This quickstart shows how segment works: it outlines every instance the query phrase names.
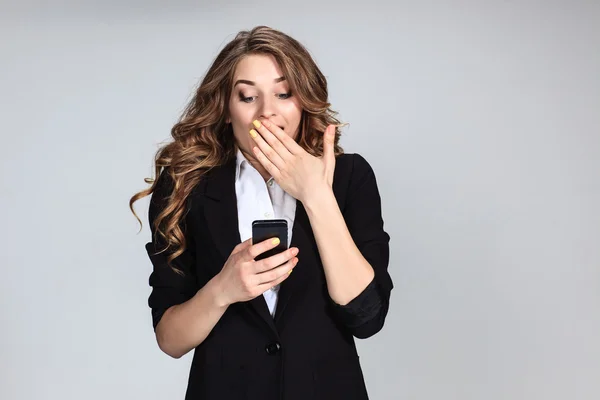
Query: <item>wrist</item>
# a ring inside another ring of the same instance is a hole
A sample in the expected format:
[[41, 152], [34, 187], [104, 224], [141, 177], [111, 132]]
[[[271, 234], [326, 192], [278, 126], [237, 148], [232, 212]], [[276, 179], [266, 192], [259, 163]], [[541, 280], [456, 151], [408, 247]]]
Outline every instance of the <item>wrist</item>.
[[226, 308], [232, 303], [228, 297], [224, 286], [222, 280], [221, 274], [219, 273], [208, 282], [206, 286], [209, 290], [215, 306], [219, 308]]
[[325, 185], [322, 186], [317, 188], [311, 188], [305, 197], [302, 202], [307, 212], [311, 212], [319, 209], [333, 201], [337, 203], [332, 187]]

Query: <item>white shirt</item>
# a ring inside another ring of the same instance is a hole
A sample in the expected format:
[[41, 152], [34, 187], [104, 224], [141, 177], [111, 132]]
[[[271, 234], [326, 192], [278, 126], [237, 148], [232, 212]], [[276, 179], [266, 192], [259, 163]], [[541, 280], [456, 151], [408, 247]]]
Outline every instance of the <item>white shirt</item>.
[[[272, 177], [266, 183], [259, 172], [250, 164], [238, 148], [236, 156], [235, 190], [237, 199], [238, 225], [240, 237], [242, 242], [252, 237], [252, 221], [260, 219], [286, 219], [288, 224], [288, 248], [291, 243], [296, 207], [296, 199], [283, 190]], [[272, 316], [274, 316], [278, 298], [279, 284], [263, 293], [267, 305]]]

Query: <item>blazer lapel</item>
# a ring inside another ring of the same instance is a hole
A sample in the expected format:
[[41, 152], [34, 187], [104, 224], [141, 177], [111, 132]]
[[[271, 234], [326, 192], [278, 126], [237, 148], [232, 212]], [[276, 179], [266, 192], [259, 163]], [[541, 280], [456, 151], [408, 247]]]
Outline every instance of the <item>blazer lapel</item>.
[[[216, 167], [207, 174], [205, 195], [208, 199], [204, 203], [204, 213], [208, 228], [216, 246], [222, 257], [222, 264], [215, 267], [218, 273], [237, 244], [241, 242], [238, 223], [237, 200], [235, 190], [235, 180], [236, 160], [234, 158], [222, 166]], [[273, 319], [269, 311], [264, 297], [260, 295], [246, 303], [263, 325], [266, 324], [270, 330], [276, 331]]]
[[294, 307], [300, 302], [295, 300], [299, 300], [305, 291], [306, 286], [311, 282], [318, 282], [318, 276], [319, 266], [321, 262], [308, 217], [304, 208], [301, 202], [297, 201], [296, 211], [290, 247], [297, 247], [300, 251], [298, 257], [299, 260], [291, 275], [281, 284], [278, 296], [277, 306], [274, 319], [277, 327], [280, 332], [285, 322], [285, 316], [293, 315]]
[[[208, 228], [216, 246], [223, 258], [223, 263], [227, 260], [234, 247], [241, 242], [238, 227], [237, 207], [235, 193], [235, 159], [222, 166], [215, 167], [205, 175], [206, 179], [206, 184], [205, 195], [208, 199], [204, 203], [204, 213]], [[218, 265], [215, 272], [219, 272], [223, 265]]]

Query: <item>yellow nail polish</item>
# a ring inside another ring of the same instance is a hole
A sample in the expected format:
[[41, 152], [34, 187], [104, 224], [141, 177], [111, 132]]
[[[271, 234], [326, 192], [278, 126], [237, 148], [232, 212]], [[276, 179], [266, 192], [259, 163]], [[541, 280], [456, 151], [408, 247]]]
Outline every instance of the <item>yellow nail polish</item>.
[[281, 242], [280, 241], [279, 238], [275, 238], [272, 240], [272, 244], [277, 245]]
[[293, 270], [293, 269], [289, 271], [288, 275], [292, 275], [291, 274]]
[[254, 119], [253, 124], [256, 128], [260, 128], [261, 126], [261, 122], [257, 120], [255, 120]]
[[258, 132], [256, 130], [252, 129], [250, 131], [250, 135], [254, 138], [256, 138], [258, 134]]

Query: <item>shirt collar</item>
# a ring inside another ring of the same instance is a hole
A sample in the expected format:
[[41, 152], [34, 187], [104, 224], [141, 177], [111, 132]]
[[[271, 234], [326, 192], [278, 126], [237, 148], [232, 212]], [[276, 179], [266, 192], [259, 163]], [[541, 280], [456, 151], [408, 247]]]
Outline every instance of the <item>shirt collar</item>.
[[[237, 182], [240, 178], [241, 170], [249, 166], [253, 168], [254, 168], [245, 157], [239, 148], [238, 147], [236, 154], [236, 164], [235, 181]], [[273, 181], [273, 184], [275, 184], [274, 178], [272, 177], [266, 182], [268, 185], [269, 181]]]
[[238, 147], [236, 154], [236, 166], [235, 181], [239, 181], [240, 172], [243, 164], [248, 162], [247, 160], [239, 148]]

